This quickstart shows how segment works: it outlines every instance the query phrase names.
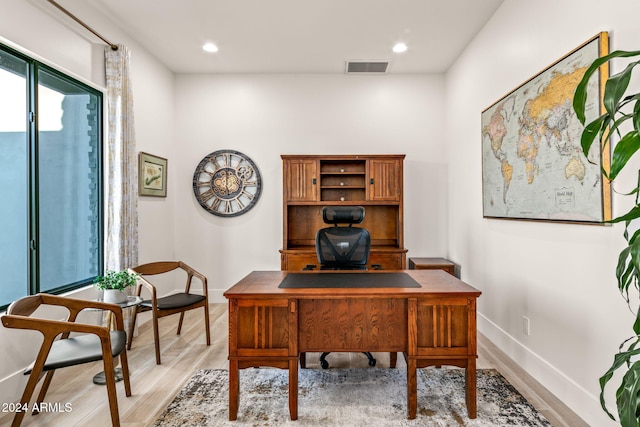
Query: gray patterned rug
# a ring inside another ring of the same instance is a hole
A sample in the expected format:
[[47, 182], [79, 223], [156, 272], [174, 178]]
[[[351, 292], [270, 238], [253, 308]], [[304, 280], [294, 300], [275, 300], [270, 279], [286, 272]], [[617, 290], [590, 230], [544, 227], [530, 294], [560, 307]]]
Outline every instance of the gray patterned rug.
[[298, 421], [291, 421], [288, 414], [287, 371], [276, 369], [245, 369], [240, 371], [240, 405], [237, 421], [228, 422], [228, 372], [224, 370], [198, 370], [155, 423], [154, 426], [184, 427], [189, 426], [293, 426], [297, 427], [338, 426], [436, 426], [449, 427], [532, 426], [552, 426], [494, 369], [480, 369], [477, 373], [478, 414], [476, 419], [469, 419], [464, 401], [464, 371], [460, 369], [418, 369], [418, 413], [416, 419], [407, 421], [406, 384], [406, 369], [299, 369], [299, 394]]

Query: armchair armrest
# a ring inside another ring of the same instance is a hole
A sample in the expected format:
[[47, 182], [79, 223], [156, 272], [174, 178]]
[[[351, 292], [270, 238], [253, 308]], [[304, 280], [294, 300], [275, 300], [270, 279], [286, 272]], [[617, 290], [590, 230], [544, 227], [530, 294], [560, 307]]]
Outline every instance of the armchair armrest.
[[187, 282], [185, 290], [186, 293], [189, 293], [193, 277], [196, 277], [202, 283], [204, 295], [208, 297], [208, 288], [207, 279], [205, 275], [199, 272], [192, 267], [181, 261], [180, 260], [179, 264], [182, 269], [186, 271], [188, 276], [187, 278]]
[[[152, 303], [153, 309], [156, 310], [157, 308], [157, 292], [156, 287], [143, 277], [140, 274], [137, 279], [137, 284], [136, 288], [135, 295], [141, 296], [143, 288], [147, 290], [151, 295], [150, 299]], [[136, 273], [133, 269], [129, 269], [130, 272]]]
[[67, 321], [71, 322], [75, 322], [77, 316], [82, 310], [89, 309], [96, 309], [100, 310], [111, 311], [115, 317], [116, 329], [120, 330], [124, 330], [124, 325], [122, 309], [119, 305], [97, 301], [80, 299], [75, 299], [46, 294], [40, 294], [43, 304], [61, 306], [68, 308], [70, 314]]
[[[79, 332], [101, 334], [97, 328], [103, 328], [99, 326], [80, 323], [76, 323], [77, 316], [83, 309], [92, 309], [107, 310], [112, 312], [116, 320], [116, 329], [120, 330], [124, 330], [124, 325], [122, 313], [122, 309], [119, 305], [95, 301], [70, 298], [41, 293], [30, 297], [26, 297], [10, 305], [7, 310], [7, 314], [2, 317], [2, 322], [6, 327], [32, 329], [44, 331], [33, 326], [35, 324], [40, 324], [45, 325], [47, 331], [59, 331], [55, 334], [66, 332], [65, 339], [70, 332]], [[54, 320], [38, 318], [30, 318], [31, 314], [42, 305], [59, 306], [67, 309], [69, 314], [65, 320]], [[108, 328], [104, 328], [108, 332]]]
[[27, 317], [19, 315], [2, 315], [2, 325], [8, 328], [33, 330], [38, 331], [47, 336], [56, 336], [61, 334], [74, 332], [79, 333], [90, 333], [107, 339], [111, 336], [108, 328], [103, 326], [78, 323], [67, 321], [53, 320]]

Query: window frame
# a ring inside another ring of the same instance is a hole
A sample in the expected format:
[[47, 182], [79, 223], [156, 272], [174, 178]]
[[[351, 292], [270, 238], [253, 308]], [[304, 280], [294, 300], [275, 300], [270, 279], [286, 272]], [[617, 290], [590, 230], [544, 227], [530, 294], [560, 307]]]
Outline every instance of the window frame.
[[[97, 130], [97, 143], [95, 164], [97, 168], [96, 193], [96, 227], [97, 235], [96, 250], [97, 272], [86, 279], [62, 285], [45, 291], [52, 294], [62, 294], [90, 286], [95, 278], [104, 274], [104, 248], [105, 236], [104, 213], [104, 177], [105, 171], [104, 156], [105, 132], [104, 121], [106, 91], [66, 70], [46, 62], [31, 53], [22, 51], [6, 43], [4, 39], [0, 38], [0, 51], [10, 54], [27, 63], [26, 84], [27, 91], [26, 96], [26, 129], [27, 175], [24, 179], [28, 179], [26, 200], [28, 204], [27, 235], [27, 251], [26, 258], [28, 285], [24, 287], [25, 296], [37, 294], [40, 290], [41, 278], [39, 266], [41, 253], [39, 230], [40, 219], [39, 204], [39, 156], [38, 99], [39, 73], [43, 71], [97, 98], [95, 118]], [[0, 301], [0, 312], [5, 310], [12, 301]]]

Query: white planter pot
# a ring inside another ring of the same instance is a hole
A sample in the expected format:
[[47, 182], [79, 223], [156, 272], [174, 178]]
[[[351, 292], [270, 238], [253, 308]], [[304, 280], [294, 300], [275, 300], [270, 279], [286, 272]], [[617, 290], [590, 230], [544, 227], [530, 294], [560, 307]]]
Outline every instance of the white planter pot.
[[127, 295], [124, 291], [111, 289], [106, 289], [108, 290], [104, 290], [103, 301], [107, 303], [113, 303], [117, 304], [127, 302]]

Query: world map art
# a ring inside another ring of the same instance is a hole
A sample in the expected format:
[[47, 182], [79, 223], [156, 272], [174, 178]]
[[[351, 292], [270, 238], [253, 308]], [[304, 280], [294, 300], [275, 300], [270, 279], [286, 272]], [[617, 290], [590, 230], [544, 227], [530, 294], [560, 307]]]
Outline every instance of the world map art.
[[[482, 112], [483, 216], [488, 217], [518, 219], [551, 220], [577, 222], [602, 222], [610, 216], [609, 184], [604, 182], [601, 170], [603, 160], [598, 146], [594, 143], [587, 159], [582, 152], [580, 141], [583, 125], [578, 121], [572, 106], [574, 92], [586, 70], [595, 59], [608, 53], [607, 33], [601, 33], [516, 89]], [[600, 115], [601, 83], [603, 77], [594, 76], [590, 82], [587, 109], [587, 123]]]

